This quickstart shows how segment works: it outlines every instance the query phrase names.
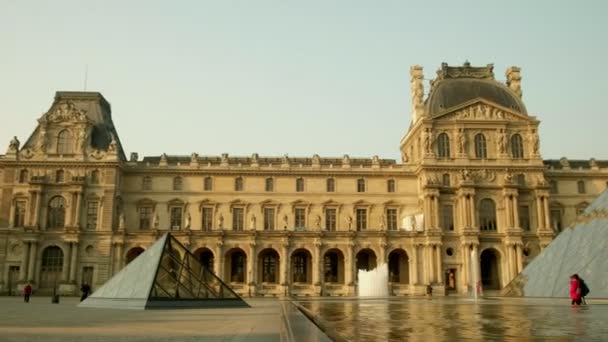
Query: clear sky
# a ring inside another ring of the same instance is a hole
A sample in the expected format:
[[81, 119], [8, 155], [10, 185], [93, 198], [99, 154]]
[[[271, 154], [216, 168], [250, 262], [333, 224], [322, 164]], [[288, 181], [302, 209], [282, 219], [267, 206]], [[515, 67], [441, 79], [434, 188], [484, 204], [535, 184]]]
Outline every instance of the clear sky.
[[141, 155], [180, 154], [208, 154], [259, 155], [338, 156], [399, 158], [398, 145], [411, 120], [409, 65], [424, 65], [426, 78], [432, 78], [441, 62], [460, 65], [467, 59], [474, 65], [495, 64], [496, 79], [505, 80], [504, 71], [511, 65], [521, 66], [523, 97], [529, 112], [541, 119], [541, 150], [544, 158], [608, 159], [607, 115], [606, 106], [608, 70], [608, 1], [487, 1], [330, 1], [259, 1], [50, 1], [0, 0], [0, 145], [3, 151], [14, 134], [24, 142], [33, 130], [40, 115], [50, 107], [56, 90], [83, 91], [85, 68], [88, 64], [88, 91], [100, 91], [112, 105], [114, 121], [126, 152], [137, 152]]

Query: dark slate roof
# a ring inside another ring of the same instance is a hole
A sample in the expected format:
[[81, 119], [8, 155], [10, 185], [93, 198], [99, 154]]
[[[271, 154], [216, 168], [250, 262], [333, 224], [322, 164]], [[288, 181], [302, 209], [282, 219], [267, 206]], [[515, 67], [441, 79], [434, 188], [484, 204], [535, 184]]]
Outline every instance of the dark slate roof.
[[[177, 155], [167, 155], [167, 165], [188, 165], [191, 160], [191, 156]], [[282, 164], [283, 157], [275, 157], [259, 156], [257, 159], [258, 164], [263, 166], [268, 164], [277, 165]], [[228, 156], [229, 164], [241, 164], [245, 165], [253, 163], [253, 158], [246, 156]], [[300, 164], [309, 166], [312, 165], [312, 158], [308, 157], [289, 157], [289, 165], [298, 165]], [[219, 165], [222, 159], [222, 156], [198, 156], [197, 160], [201, 164], [205, 164], [209, 163]], [[358, 166], [372, 166], [373, 162], [371, 158], [350, 158], [350, 164]], [[320, 163], [324, 165], [332, 164], [335, 165], [341, 165], [344, 158], [328, 158], [320, 157]], [[145, 156], [141, 162], [145, 164], [159, 164], [161, 156]], [[396, 160], [392, 159], [379, 159], [380, 165], [396, 165]]]
[[492, 79], [481, 79], [461, 77], [462, 78], [451, 78], [438, 80], [433, 83], [432, 89], [426, 101], [426, 107], [429, 115], [432, 117], [451, 108], [477, 98], [481, 98], [510, 109], [521, 114], [527, 115], [526, 109], [520, 98], [505, 85]]
[[592, 169], [592, 163], [594, 163], [600, 168], [608, 168], [608, 160], [596, 160], [592, 159], [588, 160], [580, 160], [558, 159], [548, 159], [543, 161], [544, 165], [548, 168], [555, 169], [564, 169], [565, 161], [571, 169]]

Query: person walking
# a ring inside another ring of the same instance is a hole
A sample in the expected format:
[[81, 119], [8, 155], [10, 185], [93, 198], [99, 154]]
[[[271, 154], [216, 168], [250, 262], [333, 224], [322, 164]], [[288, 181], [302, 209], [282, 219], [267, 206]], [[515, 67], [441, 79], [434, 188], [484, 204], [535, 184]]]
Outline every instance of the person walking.
[[570, 276], [570, 291], [571, 305], [580, 305], [581, 303], [581, 296], [580, 279], [577, 274], [574, 274]]
[[82, 293], [80, 301], [82, 302], [83, 301], [88, 297], [91, 291], [91, 289], [89, 285], [85, 282], [81, 285], [80, 291], [81, 290]]
[[24, 302], [29, 303], [30, 298], [32, 291], [32, 287], [29, 283], [23, 288]]
[[589, 293], [590, 292], [589, 288], [585, 282], [580, 276], [579, 278], [579, 282], [580, 294], [582, 302], [582, 304], [587, 304], [585, 298]]

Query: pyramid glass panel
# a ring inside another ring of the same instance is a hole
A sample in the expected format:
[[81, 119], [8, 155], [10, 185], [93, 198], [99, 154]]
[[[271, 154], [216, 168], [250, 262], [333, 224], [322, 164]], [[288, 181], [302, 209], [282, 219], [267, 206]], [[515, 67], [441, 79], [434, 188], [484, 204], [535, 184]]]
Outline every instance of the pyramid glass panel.
[[78, 306], [85, 307], [101, 307], [143, 309], [198, 308], [211, 307], [250, 307], [236, 293], [207, 268], [186, 248], [174, 237], [167, 233], [146, 251], [140, 255]]

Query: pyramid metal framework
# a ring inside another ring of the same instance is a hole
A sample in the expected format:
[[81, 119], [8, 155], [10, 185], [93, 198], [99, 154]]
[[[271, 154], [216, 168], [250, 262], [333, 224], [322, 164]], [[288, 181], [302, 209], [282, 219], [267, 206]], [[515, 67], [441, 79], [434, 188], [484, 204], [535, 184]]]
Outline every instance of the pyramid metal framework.
[[249, 307], [249, 305], [218, 277], [209, 270], [186, 248], [170, 234], [166, 234], [108, 281], [84, 301], [79, 304], [80, 307], [91, 307], [137, 309], [205, 308], [220, 307]]
[[569, 276], [576, 273], [583, 279], [591, 290], [587, 298], [608, 298], [608, 190], [606, 190], [588, 206], [582, 215], [578, 217], [574, 226], [561, 232], [553, 242], [546, 248], [502, 291], [503, 295], [512, 296], [535, 297], [569, 297]]

